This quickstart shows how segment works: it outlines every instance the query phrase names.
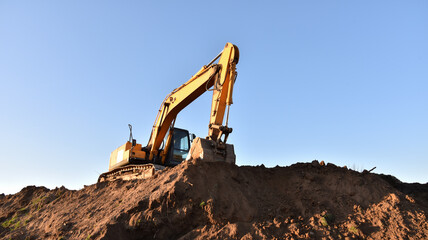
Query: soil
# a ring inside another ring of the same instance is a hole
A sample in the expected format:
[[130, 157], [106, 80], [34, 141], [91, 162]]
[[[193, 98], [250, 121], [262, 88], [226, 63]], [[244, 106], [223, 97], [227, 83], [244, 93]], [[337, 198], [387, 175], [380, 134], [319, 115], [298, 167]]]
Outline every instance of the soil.
[[413, 184], [403, 183], [392, 176], [374, 174], [366, 171], [362, 173], [330, 164], [321, 164], [316, 161], [309, 163], [298, 163], [288, 167], [265, 168], [264, 166], [236, 166], [225, 163], [213, 163], [193, 160], [158, 172], [149, 179], [138, 180], [105, 182], [86, 186], [80, 190], [69, 190], [63, 187], [50, 190], [43, 187], [28, 186], [14, 195], [0, 195], [0, 239], [7, 239], [428, 239], [427, 211], [428, 207], [428, 184]]

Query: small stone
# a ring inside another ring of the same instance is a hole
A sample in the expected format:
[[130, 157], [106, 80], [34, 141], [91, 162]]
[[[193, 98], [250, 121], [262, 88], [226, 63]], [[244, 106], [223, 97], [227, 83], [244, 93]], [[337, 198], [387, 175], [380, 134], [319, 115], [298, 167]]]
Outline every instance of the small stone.
[[323, 161], [321, 161], [320, 164], [321, 166], [325, 166], [325, 162]]
[[415, 203], [415, 200], [411, 197], [408, 195], [405, 196], [408, 201], [412, 203]]

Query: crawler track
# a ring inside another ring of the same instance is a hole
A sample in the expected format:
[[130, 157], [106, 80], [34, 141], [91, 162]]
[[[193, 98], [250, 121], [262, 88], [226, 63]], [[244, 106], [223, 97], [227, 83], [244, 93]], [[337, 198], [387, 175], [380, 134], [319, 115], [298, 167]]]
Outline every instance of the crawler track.
[[143, 179], [151, 177], [157, 170], [161, 170], [165, 167], [159, 165], [153, 164], [140, 164], [138, 165], [130, 165], [115, 169], [111, 171], [101, 174], [98, 179], [98, 182], [111, 181], [118, 179], [126, 180], [139, 179]]

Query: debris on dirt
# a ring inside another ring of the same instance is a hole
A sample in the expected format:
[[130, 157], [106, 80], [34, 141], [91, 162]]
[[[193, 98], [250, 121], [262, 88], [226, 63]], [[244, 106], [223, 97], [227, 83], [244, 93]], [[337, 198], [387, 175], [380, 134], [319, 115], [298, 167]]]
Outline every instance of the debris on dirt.
[[216, 163], [193, 160], [155, 173], [151, 178], [140, 180], [104, 182], [86, 186], [80, 190], [69, 190], [63, 187], [50, 190], [43, 187], [30, 186], [13, 195], [0, 195], [0, 239], [194, 239], [366, 239], [428, 239], [427, 211], [428, 207], [428, 184], [411, 184], [403, 183], [391, 176], [379, 175], [367, 172], [361, 173], [331, 164], [321, 164], [316, 161], [309, 163], [298, 163], [288, 167], [267, 168], [263, 166], [236, 166], [225, 163]]

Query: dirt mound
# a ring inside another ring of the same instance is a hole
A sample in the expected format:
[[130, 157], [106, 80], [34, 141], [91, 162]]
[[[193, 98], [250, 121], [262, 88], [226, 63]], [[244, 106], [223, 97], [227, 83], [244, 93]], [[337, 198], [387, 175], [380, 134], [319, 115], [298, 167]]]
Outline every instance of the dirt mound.
[[238, 167], [223, 163], [210, 163], [193, 160], [159, 172], [149, 179], [94, 184], [78, 191], [72, 191], [62, 188], [51, 190], [41, 187], [31, 186], [14, 195], [0, 195], [0, 238], [5, 239], [187, 239], [299, 239], [303, 238], [312, 239], [353, 239], [357, 238], [392, 239], [428, 239], [428, 224], [426, 220], [427, 206], [427, 186], [405, 184], [390, 176], [382, 176], [366, 172], [360, 173], [330, 164], [322, 166], [317, 162], [295, 164], [289, 167], [266, 168], [262, 166], [252, 167]]

